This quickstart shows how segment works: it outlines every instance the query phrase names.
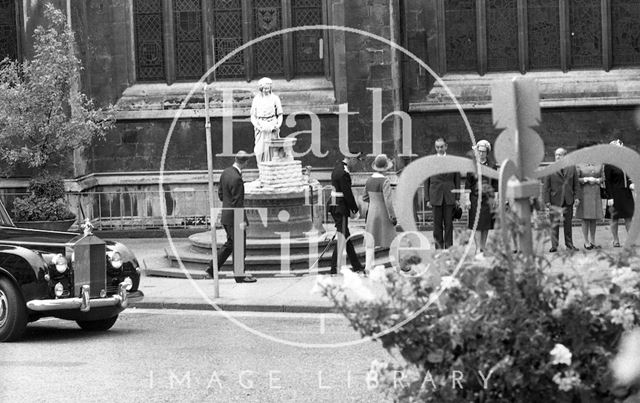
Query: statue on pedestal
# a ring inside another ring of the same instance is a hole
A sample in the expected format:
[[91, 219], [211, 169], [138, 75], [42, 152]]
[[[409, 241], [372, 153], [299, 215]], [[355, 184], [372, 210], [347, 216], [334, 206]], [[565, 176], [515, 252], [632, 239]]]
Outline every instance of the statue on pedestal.
[[258, 86], [259, 92], [253, 99], [251, 110], [251, 121], [254, 127], [255, 133], [255, 142], [254, 151], [258, 164], [270, 160], [271, 157], [268, 152], [265, 141], [271, 139], [278, 139], [280, 127], [282, 125], [283, 113], [281, 102], [279, 97], [272, 93], [272, 80], [266, 77], [258, 80]]

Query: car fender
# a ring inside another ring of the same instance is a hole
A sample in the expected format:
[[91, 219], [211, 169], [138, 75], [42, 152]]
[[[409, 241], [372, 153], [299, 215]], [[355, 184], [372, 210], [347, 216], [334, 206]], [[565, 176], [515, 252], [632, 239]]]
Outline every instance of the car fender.
[[48, 272], [47, 262], [37, 253], [29, 249], [22, 247], [10, 245], [0, 245], [0, 265], [2, 272], [12, 279], [22, 292], [24, 299], [29, 300], [47, 293], [47, 281], [43, 278]]

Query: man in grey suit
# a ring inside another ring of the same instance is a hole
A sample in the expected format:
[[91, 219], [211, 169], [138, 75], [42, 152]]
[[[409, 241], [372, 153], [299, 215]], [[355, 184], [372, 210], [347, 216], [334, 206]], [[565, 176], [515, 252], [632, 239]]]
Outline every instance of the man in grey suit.
[[[575, 166], [570, 166], [543, 178], [543, 197], [547, 208], [554, 206], [562, 209], [565, 245], [568, 250], [577, 250], [573, 244], [572, 239], [572, 229], [573, 207], [579, 203], [578, 195], [579, 187], [578, 175]], [[552, 246], [549, 252], [556, 252], [559, 244], [559, 225], [558, 220], [554, 220], [552, 234]], [[555, 160], [558, 161], [565, 157], [567, 151], [563, 148], [558, 148], [555, 152]]]
[[[433, 219], [434, 227], [433, 231], [436, 248], [449, 248], [453, 242], [453, 210], [459, 203], [460, 193], [451, 192], [460, 188], [460, 173], [454, 172], [436, 175], [428, 178], [425, 182], [425, 199], [427, 208], [433, 208]], [[447, 144], [444, 138], [438, 138], [435, 142], [436, 155], [441, 156], [446, 156]]]

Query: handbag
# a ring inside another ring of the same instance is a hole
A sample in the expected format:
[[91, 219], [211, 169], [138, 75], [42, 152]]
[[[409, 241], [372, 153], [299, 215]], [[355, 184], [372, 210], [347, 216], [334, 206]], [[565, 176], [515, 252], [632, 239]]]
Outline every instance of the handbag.
[[462, 207], [456, 205], [453, 210], [453, 218], [454, 220], [458, 220], [461, 219], [463, 211], [462, 212]]

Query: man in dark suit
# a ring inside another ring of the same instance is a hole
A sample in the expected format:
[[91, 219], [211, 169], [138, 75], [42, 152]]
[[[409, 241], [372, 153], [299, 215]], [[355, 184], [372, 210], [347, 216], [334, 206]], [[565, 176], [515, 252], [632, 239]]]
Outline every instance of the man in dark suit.
[[[455, 207], [459, 205], [460, 193], [451, 192], [460, 188], [460, 172], [440, 174], [430, 177], [425, 182], [425, 199], [427, 208], [432, 208], [433, 212], [433, 223], [434, 227], [433, 232], [437, 249], [448, 248], [453, 245], [453, 212]], [[436, 156], [446, 156], [447, 144], [444, 138], [438, 138], [435, 142]]]
[[359, 209], [351, 188], [352, 184], [350, 173], [356, 166], [360, 158], [360, 152], [353, 157], [346, 157], [335, 165], [331, 175], [331, 181], [333, 188], [329, 210], [335, 222], [337, 233], [341, 234], [333, 251], [331, 263], [331, 274], [337, 274], [338, 258], [338, 253], [342, 253], [342, 246], [345, 238], [346, 240], [346, 248], [352, 271], [357, 272], [361, 272], [365, 270], [359, 260], [352, 243], [349, 239], [350, 235], [348, 224], [348, 218], [356, 218], [359, 213]]
[[[218, 195], [222, 203], [221, 223], [223, 226], [227, 235], [227, 239], [225, 243], [218, 251], [218, 268], [220, 269], [229, 256], [233, 254], [234, 263], [236, 262], [236, 252], [234, 246], [234, 240], [236, 235], [243, 237], [243, 251], [246, 246], [246, 233], [244, 230], [248, 224], [246, 216], [243, 209], [244, 205], [244, 183], [242, 179], [242, 171], [246, 166], [250, 156], [245, 151], [239, 151], [235, 157], [234, 164], [223, 171], [221, 175], [218, 190]], [[234, 276], [237, 283], [241, 283], [256, 282], [256, 279], [250, 275], [244, 275], [244, 265], [240, 265], [234, 264]], [[243, 215], [236, 219], [241, 222], [236, 226], [242, 234], [236, 234], [235, 217], [238, 213]], [[211, 267], [206, 272], [213, 277], [213, 270]]]
[[[547, 208], [553, 206], [562, 208], [565, 245], [568, 250], [577, 250], [573, 244], [572, 239], [572, 230], [573, 208], [575, 202], [576, 206], [579, 202], [578, 196], [579, 186], [578, 176], [575, 166], [570, 166], [543, 178], [543, 197]], [[552, 246], [549, 252], [556, 252], [559, 244], [559, 225], [558, 220], [554, 220], [552, 235]], [[564, 148], [558, 148], [555, 152], [555, 160], [559, 162], [567, 153]]]

